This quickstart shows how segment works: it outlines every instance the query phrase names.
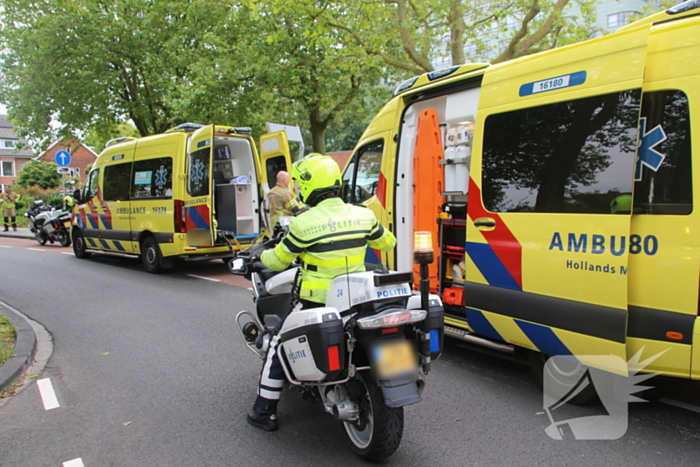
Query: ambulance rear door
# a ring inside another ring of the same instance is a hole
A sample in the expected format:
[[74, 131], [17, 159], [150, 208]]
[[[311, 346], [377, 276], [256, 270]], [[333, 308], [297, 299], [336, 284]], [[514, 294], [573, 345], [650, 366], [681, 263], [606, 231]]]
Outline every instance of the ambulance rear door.
[[284, 171], [291, 172], [291, 157], [288, 139], [286, 131], [279, 131], [260, 136], [260, 168], [261, 168], [259, 180], [264, 189], [264, 195], [276, 185], [276, 176], [279, 171]]
[[186, 188], [183, 198], [185, 209], [185, 220], [187, 228], [187, 241], [190, 246], [202, 248], [214, 246], [216, 235], [216, 228], [214, 220], [213, 203], [213, 155], [214, 125], [208, 125], [195, 131], [190, 137], [187, 144], [186, 177]]
[[[632, 193], [638, 120], [648, 37], [648, 28], [620, 33], [496, 66], [485, 72], [477, 117], [468, 202], [465, 303], [467, 322], [476, 333], [552, 355], [574, 355], [584, 364], [623, 374], [626, 370], [627, 281], [630, 240], [630, 212], [612, 211], [613, 200]], [[612, 359], [595, 358], [602, 355], [620, 356], [619, 365]]]

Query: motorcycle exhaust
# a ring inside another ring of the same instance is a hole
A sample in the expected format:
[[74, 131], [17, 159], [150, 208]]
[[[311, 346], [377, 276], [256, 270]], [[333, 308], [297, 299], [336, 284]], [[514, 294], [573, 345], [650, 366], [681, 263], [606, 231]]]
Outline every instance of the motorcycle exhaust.
[[334, 403], [332, 409], [332, 414], [336, 419], [340, 421], [347, 422], [357, 421], [359, 418], [359, 408], [357, 404], [348, 400], [341, 400]]

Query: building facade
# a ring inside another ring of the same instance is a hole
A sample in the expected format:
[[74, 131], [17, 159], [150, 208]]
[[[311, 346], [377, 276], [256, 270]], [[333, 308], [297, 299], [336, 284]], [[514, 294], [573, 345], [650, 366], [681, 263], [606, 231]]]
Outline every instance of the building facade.
[[27, 149], [21, 149], [26, 143], [26, 141], [18, 137], [14, 130], [14, 126], [8, 122], [6, 115], [0, 115], [0, 187], [1, 191], [5, 191], [5, 187], [10, 185], [18, 178], [18, 173], [26, 163], [32, 160], [33, 154], [31, 150]]
[[84, 184], [87, 179], [86, 169], [95, 162], [98, 156], [93, 150], [74, 139], [69, 139], [55, 142], [43, 153], [35, 159], [47, 162], [56, 162], [55, 156], [58, 151], [65, 150], [71, 154], [71, 162], [67, 168], [69, 172], [66, 175], [80, 178], [80, 183]]

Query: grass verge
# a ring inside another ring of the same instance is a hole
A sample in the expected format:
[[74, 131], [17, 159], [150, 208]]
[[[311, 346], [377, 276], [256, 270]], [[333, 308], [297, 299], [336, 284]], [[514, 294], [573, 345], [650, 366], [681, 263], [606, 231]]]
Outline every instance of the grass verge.
[[2, 366], [9, 358], [13, 356], [13, 352], [16, 340], [16, 335], [14, 327], [10, 321], [4, 316], [0, 314], [0, 366]]

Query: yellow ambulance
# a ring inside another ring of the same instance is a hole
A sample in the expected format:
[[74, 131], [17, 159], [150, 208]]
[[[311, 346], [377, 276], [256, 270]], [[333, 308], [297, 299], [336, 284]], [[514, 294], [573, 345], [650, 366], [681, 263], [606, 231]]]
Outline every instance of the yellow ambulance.
[[72, 236], [75, 256], [85, 258], [96, 252], [140, 257], [147, 272], [156, 272], [174, 267], [176, 257], [183, 257], [187, 260], [227, 259], [232, 252], [251, 244], [264, 228], [266, 219], [263, 207], [264, 195], [275, 185], [277, 172], [291, 168], [289, 145], [284, 131], [263, 135], [260, 141], [261, 153], [257, 149], [250, 129], [214, 125], [182, 124], [162, 134], [140, 138], [120, 138], [110, 141], [93, 166], [73, 212]]
[[[491, 66], [485, 63], [468, 64], [421, 75], [404, 82], [364, 132], [344, 172], [344, 199], [367, 204], [397, 236], [398, 247], [389, 264], [400, 271], [410, 269], [413, 231], [432, 230], [437, 261], [431, 270], [431, 289], [440, 294], [446, 306], [446, 334], [505, 352], [529, 351], [534, 366], [541, 368], [548, 355], [568, 355], [579, 364], [602, 367], [594, 356], [615, 355], [625, 362], [643, 348], [642, 359], [656, 357], [644, 370], [682, 378], [700, 379], [700, 323], [698, 316], [700, 277], [700, 207], [694, 210], [695, 182], [700, 188], [700, 163], [693, 162], [692, 153], [700, 151], [700, 115], [690, 118], [700, 107], [700, 8], [692, 1], [631, 24], [611, 35]], [[626, 364], [602, 369], [627, 375]], [[564, 381], [570, 369], [562, 368], [557, 377]]]

